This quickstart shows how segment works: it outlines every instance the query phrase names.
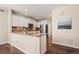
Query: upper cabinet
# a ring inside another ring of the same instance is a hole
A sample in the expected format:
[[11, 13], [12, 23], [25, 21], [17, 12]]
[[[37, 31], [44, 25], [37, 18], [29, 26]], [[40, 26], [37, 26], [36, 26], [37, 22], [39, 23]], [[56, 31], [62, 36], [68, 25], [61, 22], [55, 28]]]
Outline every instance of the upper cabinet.
[[24, 21], [24, 26], [27, 27], [28, 27], [28, 25], [30, 22], [30, 18], [26, 18]]
[[23, 26], [24, 24], [24, 18], [20, 16], [16, 15], [12, 15], [12, 26]]
[[30, 19], [30, 23], [34, 25], [34, 27], [40, 27], [39, 24], [40, 23], [33, 19]]
[[17, 15], [13, 15], [11, 23], [12, 23], [12, 26], [20, 26], [25, 27], [23, 26], [27, 27], [29, 22], [30, 22], [29, 19], [22, 16]]
[[35, 22], [34, 26], [36, 27], [40, 27], [40, 26], [39, 22]]
[[[12, 15], [11, 26], [19, 26], [24, 27], [28, 27], [28, 24], [33, 24], [35, 28], [36, 27], [40, 27], [40, 22], [37, 22], [36, 20], [29, 18], [23, 17], [25, 16], [17, 15]], [[45, 24], [45, 21], [41, 21], [42, 24]]]
[[38, 23], [41, 25], [47, 24], [47, 20], [43, 20]]
[[18, 25], [19, 21], [18, 23], [19, 20], [17, 16], [13, 15], [12, 16], [11, 24], [12, 23], [11, 25], [14, 26], [18, 26], [19, 24]]

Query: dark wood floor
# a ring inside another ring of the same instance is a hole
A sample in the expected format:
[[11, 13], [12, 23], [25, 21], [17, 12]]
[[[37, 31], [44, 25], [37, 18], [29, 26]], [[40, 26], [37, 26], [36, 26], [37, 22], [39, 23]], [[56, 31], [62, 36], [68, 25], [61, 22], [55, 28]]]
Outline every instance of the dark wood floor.
[[16, 48], [7, 43], [7, 44], [0, 45], [0, 54], [25, 54], [23, 52]]
[[[54, 44], [48, 44], [47, 46], [47, 50], [45, 54], [79, 54], [79, 49], [74, 48], [60, 45]], [[7, 44], [0, 45], [0, 54], [25, 54], [23, 52], [16, 48], [7, 43]]]
[[70, 47], [60, 45], [56, 44], [53, 44], [49, 46], [48, 45], [47, 50], [45, 54], [79, 54], [79, 49]]
[[65, 46], [61, 45], [55, 44], [52, 43], [52, 37], [47, 37], [47, 50], [45, 54], [79, 54], [79, 49], [70, 47]]

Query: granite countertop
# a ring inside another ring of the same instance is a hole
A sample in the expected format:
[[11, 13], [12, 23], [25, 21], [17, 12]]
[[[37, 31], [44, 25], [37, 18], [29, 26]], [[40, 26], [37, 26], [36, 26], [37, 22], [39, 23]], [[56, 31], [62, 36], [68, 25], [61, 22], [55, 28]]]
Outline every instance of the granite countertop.
[[11, 32], [13, 33], [23, 35], [29, 35], [33, 36], [38, 37], [45, 35], [45, 33], [38, 33], [40, 32], [36, 33], [38, 32], [33, 33], [25, 32]]

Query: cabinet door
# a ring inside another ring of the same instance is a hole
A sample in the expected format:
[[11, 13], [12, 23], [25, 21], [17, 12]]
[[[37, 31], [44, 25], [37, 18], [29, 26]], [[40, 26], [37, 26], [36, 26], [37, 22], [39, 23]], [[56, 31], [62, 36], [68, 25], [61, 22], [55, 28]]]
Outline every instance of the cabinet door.
[[21, 40], [22, 44], [22, 48], [25, 53], [28, 53], [31, 54], [29, 53], [33, 54], [31, 53], [36, 54], [40, 53], [40, 46], [39, 37], [34, 37], [27, 35], [24, 37], [23, 38], [22, 42]]
[[19, 21], [18, 17], [13, 15], [12, 24], [12, 26], [19, 26]]
[[14, 47], [18, 48], [18, 43], [17, 36], [13, 34], [10, 34], [10, 38], [11, 42], [10, 42]]
[[36, 27], [40, 27], [40, 26], [39, 22], [35, 22], [34, 25]]
[[23, 26], [28, 27], [28, 25], [30, 21], [28, 18], [24, 20], [26, 21], [24, 23], [26, 24]]
[[22, 52], [23, 50], [23, 44], [25, 44], [21, 42], [23, 42], [23, 37], [25, 36], [21, 35], [17, 35], [16, 39], [17, 37], [17, 44], [18, 44], [17, 48], [21, 50]]
[[34, 24], [34, 20], [32, 19], [30, 19], [30, 23], [33, 24]]
[[18, 23], [19, 21], [19, 26], [20, 26], [24, 27], [25, 25], [25, 19], [22, 17], [20, 17]]
[[22, 26], [22, 27], [26, 26], [26, 22], [27, 23], [25, 20], [27, 19], [25, 17], [13, 15], [13, 17], [12, 22], [13, 26]]
[[10, 43], [15, 47], [24, 52], [24, 49], [23, 46], [24, 48], [23, 44], [24, 46], [23, 39], [24, 36], [15, 34], [13, 34], [11, 32], [10, 37], [11, 42]]

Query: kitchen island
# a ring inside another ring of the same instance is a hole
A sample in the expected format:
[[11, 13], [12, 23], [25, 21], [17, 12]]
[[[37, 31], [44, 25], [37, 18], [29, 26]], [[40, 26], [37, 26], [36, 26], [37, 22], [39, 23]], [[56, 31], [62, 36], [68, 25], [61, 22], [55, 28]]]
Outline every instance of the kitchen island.
[[46, 34], [40, 33], [42, 34], [38, 33], [31, 33], [17, 32], [14, 32], [10, 33], [10, 36], [9, 43], [13, 46], [27, 54], [44, 54], [46, 51]]

